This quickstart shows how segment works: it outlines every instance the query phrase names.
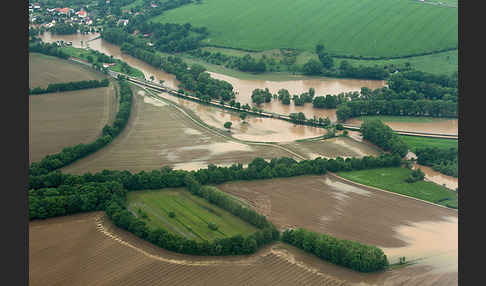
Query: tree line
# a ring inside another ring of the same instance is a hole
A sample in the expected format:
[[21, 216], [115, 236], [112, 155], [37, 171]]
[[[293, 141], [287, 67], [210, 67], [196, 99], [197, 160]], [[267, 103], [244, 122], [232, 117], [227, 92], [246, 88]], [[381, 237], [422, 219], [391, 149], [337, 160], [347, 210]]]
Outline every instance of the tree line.
[[382, 249], [376, 247], [363, 244], [354, 241], [339, 239], [326, 234], [321, 234], [300, 228], [295, 229], [287, 229], [282, 234], [282, 241], [297, 247], [305, 251], [313, 254], [322, 259], [338, 265], [362, 272], [371, 272], [383, 270], [389, 265], [388, 260]]
[[337, 119], [342, 122], [343, 122], [350, 118], [368, 115], [372, 115], [413, 116], [429, 116], [434, 117], [457, 118], [458, 114], [458, 103], [450, 101], [438, 100], [410, 100], [406, 99], [392, 100], [373, 100], [357, 100], [349, 101], [338, 106], [336, 111]]
[[389, 151], [393, 154], [396, 154], [403, 158], [408, 152], [408, 147], [406, 143], [402, 140], [400, 136], [396, 135], [390, 127], [386, 125], [379, 119], [375, 119], [373, 120], [365, 120], [360, 127], [360, 131], [364, 139], [369, 141], [375, 144], [380, 147], [385, 151]]
[[95, 152], [111, 142], [124, 128], [130, 116], [132, 101], [132, 92], [127, 82], [123, 81], [119, 81], [120, 89], [119, 95], [120, 101], [120, 106], [115, 118], [113, 125], [105, 125], [102, 131], [102, 135], [93, 142], [86, 144], [81, 144], [71, 147], [66, 147], [60, 152], [56, 154], [48, 155], [38, 162], [31, 163], [29, 170], [29, 174], [34, 175], [38, 175], [45, 174], [70, 164], [75, 161], [88, 155]]
[[63, 51], [58, 47], [56, 43], [50, 43], [52, 44], [40, 42], [35, 42], [37, 43], [33, 43], [29, 44], [29, 52], [34, 52], [57, 57], [64, 59], [68, 59], [69, 55]]
[[431, 167], [435, 170], [446, 175], [452, 176], [458, 178], [458, 152], [457, 148], [449, 148], [427, 147], [422, 148], [418, 148], [414, 151], [417, 156], [417, 162], [422, 165]]
[[176, 170], [166, 167], [148, 172], [144, 171], [137, 173], [132, 173], [128, 171], [106, 170], [93, 174], [89, 172], [82, 175], [66, 174], [57, 171], [46, 173], [37, 173], [29, 172], [29, 189], [55, 188], [61, 185], [73, 185], [91, 182], [100, 182], [116, 181], [129, 191], [152, 189], [184, 187], [184, 179], [187, 174], [192, 174], [201, 185], [214, 184], [220, 184], [225, 182], [241, 180], [252, 180], [299, 176], [304, 175], [322, 175], [328, 172], [335, 172], [400, 166], [402, 161], [399, 155], [393, 154], [382, 154], [378, 157], [368, 156], [361, 158], [344, 158], [328, 159], [319, 157], [313, 160], [305, 160], [297, 161], [289, 157], [273, 158], [268, 162], [262, 158], [257, 157], [244, 168], [240, 163], [225, 167], [210, 165], [206, 168], [202, 168], [195, 171]]
[[167, 72], [175, 75], [177, 80], [181, 82], [180, 87], [191, 91], [195, 93], [194, 96], [202, 99], [206, 96], [212, 99], [221, 99], [225, 101], [229, 101], [235, 97], [232, 85], [225, 81], [212, 78], [203, 66], [196, 64], [189, 66], [179, 57], [172, 56], [164, 57], [148, 50], [136, 47], [133, 45], [125, 42], [121, 47], [121, 51], [145, 62], [157, 68], [160, 68]]
[[59, 83], [49, 84], [47, 88], [44, 89], [40, 87], [36, 87], [30, 90], [30, 94], [40, 94], [56, 92], [60, 92], [77, 90], [102, 87], [106, 87], [110, 84], [108, 79], [104, 79], [102, 80], [87, 80], [75, 82]]

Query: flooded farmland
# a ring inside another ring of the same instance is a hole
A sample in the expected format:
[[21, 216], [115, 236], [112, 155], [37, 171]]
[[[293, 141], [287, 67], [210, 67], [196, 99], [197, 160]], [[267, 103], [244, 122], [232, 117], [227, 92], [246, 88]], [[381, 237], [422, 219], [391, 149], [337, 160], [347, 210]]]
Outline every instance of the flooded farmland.
[[[213, 78], [224, 80], [232, 84], [237, 93], [236, 100], [243, 104], [247, 103], [251, 105], [251, 92], [257, 88], [268, 88], [270, 92], [275, 93], [282, 88], [289, 90], [290, 94], [300, 94], [308, 91], [312, 86], [315, 90], [317, 96], [332, 94], [337, 94], [341, 92], [358, 91], [363, 87], [374, 89], [385, 86], [386, 82], [382, 80], [365, 80], [330, 78], [321, 78], [297, 76], [293, 79], [280, 81], [260, 79], [240, 79], [226, 75], [209, 72]], [[76, 35], [53, 35], [49, 32], [45, 32], [41, 37], [42, 41], [51, 42], [59, 40], [72, 41], [74, 47], [83, 48], [90, 48], [122, 60], [142, 71], [147, 79], [154, 75], [155, 83], [162, 79], [165, 85], [172, 88], [178, 88], [178, 82], [173, 75], [167, 73], [129, 55], [121, 53], [120, 47], [109, 43], [100, 38], [95, 39], [100, 34]], [[458, 134], [458, 119], [438, 119], [432, 122], [384, 122], [395, 130], [424, 132], [429, 133]], [[302, 112], [309, 118], [314, 116], [324, 118], [328, 117], [333, 122], [337, 121], [336, 109], [323, 109], [313, 108], [311, 103], [307, 103], [303, 106], [296, 106], [292, 103], [286, 106], [277, 100], [273, 100], [269, 103], [262, 103], [261, 108], [267, 111], [283, 114]], [[361, 125], [360, 120], [352, 119], [346, 123], [353, 125]], [[245, 140], [251, 140], [247, 136]]]
[[206, 257], [183, 255], [164, 250], [136, 237], [132, 234], [116, 227], [100, 212], [95, 212], [30, 222], [29, 275], [33, 285], [58, 284], [83, 285], [96, 283], [106, 285], [209, 285], [241, 285], [350, 285], [361, 286], [384, 285], [458, 285], [457, 236], [457, 212], [449, 209], [428, 205], [422, 202], [347, 184], [326, 175], [220, 184], [220, 189], [242, 198], [264, 213], [280, 228], [291, 226], [300, 226], [339, 237], [369, 243], [375, 242], [382, 247], [393, 264], [400, 256], [404, 256], [415, 264], [375, 273], [360, 273], [334, 265], [286, 244], [276, 243], [263, 248], [255, 254], [229, 257]]

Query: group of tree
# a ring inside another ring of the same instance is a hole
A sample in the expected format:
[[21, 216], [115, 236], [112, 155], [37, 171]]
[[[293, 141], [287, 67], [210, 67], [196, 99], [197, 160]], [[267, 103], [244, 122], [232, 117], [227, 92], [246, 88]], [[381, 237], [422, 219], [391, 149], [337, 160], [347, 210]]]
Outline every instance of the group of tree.
[[369, 141], [380, 147], [385, 151], [389, 151], [393, 154], [396, 154], [403, 158], [408, 152], [408, 147], [406, 143], [402, 140], [400, 136], [396, 135], [390, 127], [384, 124], [381, 120], [377, 119], [371, 120], [364, 120], [360, 128], [360, 131], [364, 139]]
[[412, 171], [410, 175], [407, 177], [406, 182], [411, 183], [413, 183], [419, 181], [424, 180], [425, 176], [425, 175], [421, 169], [419, 168], [417, 169]]
[[268, 88], [264, 88], [266, 89], [256, 89], [252, 91], [252, 95], [251, 96], [252, 102], [257, 104], [258, 105], [259, 105], [265, 102], [266, 103], [271, 102], [272, 97], [272, 93], [270, 92]]
[[311, 75], [335, 77], [359, 78], [368, 79], [375, 79], [382, 80], [387, 78], [390, 73], [385, 67], [373, 66], [353, 66], [347, 61], [343, 59], [337, 67], [331, 54], [325, 50], [324, 45], [318, 44], [315, 49], [318, 59], [310, 59], [302, 66], [302, 72], [307, 75]]
[[75, 82], [59, 83], [49, 84], [47, 88], [36, 87], [30, 90], [29, 94], [40, 94], [56, 92], [60, 92], [78, 90], [83, 89], [103, 87], [107, 87], [109, 84], [109, 79], [103, 79], [101, 80], [87, 80]]
[[353, 241], [345, 240], [336, 238], [329, 235], [316, 233], [301, 228], [295, 229], [287, 229], [282, 234], [282, 241], [297, 247], [305, 251], [313, 254], [322, 259], [338, 265], [362, 272], [371, 272], [383, 270], [389, 265], [388, 260], [382, 249], [378, 248], [374, 246], [370, 246]]
[[390, 100], [357, 100], [349, 101], [338, 106], [336, 111], [337, 119], [342, 122], [343, 122], [350, 118], [368, 115], [374, 116], [379, 115], [404, 116], [419, 116], [442, 117], [453, 118], [458, 116], [458, 103], [456, 102], [440, 100], [410, 100], [406, 99]]
[[50, 43], [37, 42], [29, 44], [29, 52], [34, 52], [57, 57], [64, 59], [68, 59], [69, 55], [63, 51], [62, 50], [62, 49], [58, 47], [56, 43]]
[[78, 24], [70, 23], [57, 23], [49, 30], [54, 34], [65, 35], [72, 34], [76, 34], [79, 28]]
[[417, 161], [420, 165], [429, 166], [443, 174], [455, 177], [458, 177], [458, 152], [457, 148], [449, 148], [427, 147], [422, 148], [418, 148], [414, 151], [417, 156]]
[[124, 81], [119, 81], [120, 89], [119, 95], [120, 101], [119, 110], [116, 115], [115, 120], [112, 125], [105, 125], [102, 131], [102, 135], [93, 142], [85, 144], [81, 144], [71, 147], [66, 147], [59, 153], [48, 155], [38, 162], [33, 162], [29, 169], [29, 174], [34, 175], [38, 175], [45, 174], [65, 166], [77, 160], [95, 152], [111, 142], [124, 128], [130, 116], [132, 101], [132, 92], [129, 85]]

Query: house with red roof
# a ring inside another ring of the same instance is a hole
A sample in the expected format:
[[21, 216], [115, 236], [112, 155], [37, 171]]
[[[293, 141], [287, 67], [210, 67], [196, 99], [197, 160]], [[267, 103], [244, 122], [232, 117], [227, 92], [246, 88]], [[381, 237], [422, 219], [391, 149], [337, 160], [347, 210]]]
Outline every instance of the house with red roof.
[[56, 12], [58, 12], [60, 14], [68, 15], [70, 12], [70, 8], [66, 8], [68, 7], [64, 8], [56, 8]]
[[83, 18], [87, 17], [87, 12], [83, 10], [79, 10], [81, 11], [76, 12], [76, 15], [81, 18]]

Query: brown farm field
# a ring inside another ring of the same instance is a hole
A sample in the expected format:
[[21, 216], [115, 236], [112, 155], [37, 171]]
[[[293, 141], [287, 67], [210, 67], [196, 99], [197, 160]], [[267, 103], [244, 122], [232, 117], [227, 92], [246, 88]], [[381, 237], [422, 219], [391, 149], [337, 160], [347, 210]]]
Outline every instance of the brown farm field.
[[58, 58], [37, 53], [29, 53], [29, 88], [33, 88], [38, 86], [45, 88], [51, 83], [56, 83], [87, 80], [99, 80], [107, 77], [100, 72], [97, 72], [81, 64]]
[[113, 84], [108, 87], [56, 93], [52, 93], [34, 96], [29, 96], [29, 162], [36, 162], [40, 160], [46, 155], [60, 152], [63, 148], [93, 141], [99, 136], [104, 125], [113, 121], [117, 111], [118, 105]]
[[230, 182], [217, 186], [221, 190], [241, 198], [251, 205], [259, 212], [265, 215], [279, 228], [302, 227], [320, 233], [326, 233], [339, 238], [357, 241], [382, 248], [392, 263], [398, 262], [398, 257], [405, 256], [410, 261], [419, 261], [418, 265], [446, 273], [443, 275], [455, 277], [457, 284], [458, 230], [458, 218], [457, 211], [410, 198], [349, 183], [332, 174], [321, 176], [309, 176], [245, 182]]
[[265, 145], [250, 145], [239, 142], [210, 129], [194, 121], [175, 107], [164, 102], [145, 96], [145, 92], [134, 86], [134, 102], [131, 117], [126, 128], [110, 145], [91, 155], [63, 168], [63, 172], [81, 174], [87, 172], [97, 172], [105, 169], [128, 170], [134, 172], [155, 170], [167, 165], [177, 169], [194, 169], [205, 168], [208, 164], [229, 165], [236, 163], [248, 164], [256, 157], [260, 156], [266, 159], [285, 156], [290, 157], [295, 156], [281, 148]]
[[378, 147], [368, 142], [364, 141], [361, 142], [351, 138], [345, 137], [336, 137], [322, 140], [297, 142], [297, 141], [281, 144], [286, 148], [303, 155], [308, 159], [314, 159], [318, 157], [328, 158], [345, 157], [343, 158], [352, 157], [377, 156], [382, 152]]
[[[359, 273], [328, 263], [291, 246], [279, 243], [267, 246], [256, 253], [248, 256], [218, 257], [201, 257], [176, 254], [157, 247], [136, 237], [132, 234], [113, 226], [102, 212], [94, 212], [36, 221], [31, 221], [29, 225], [29, 273], [30, 285], [175, 285], [358, 285], [362, 286], [381, 285], [457, 285], [457, 271], [440, 271], [429, 265], [417, 264], [371, 274]], [[436, 211], [433, 206], [423, 206], [423, 217]], [[297, 209], [307, 209], [307, 205], [301, 207]], [[290, 214], [294, 211], [287, 209]]]

